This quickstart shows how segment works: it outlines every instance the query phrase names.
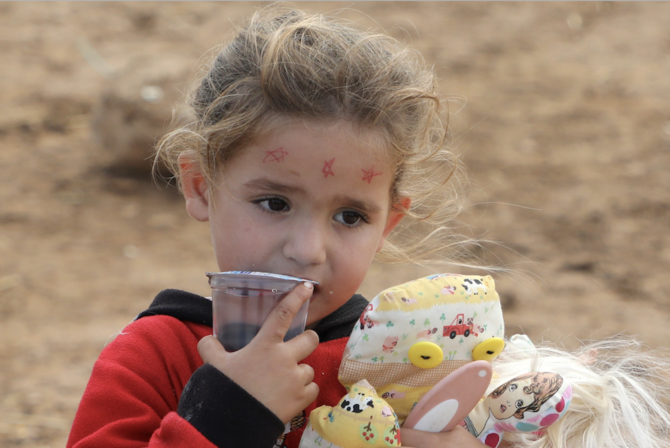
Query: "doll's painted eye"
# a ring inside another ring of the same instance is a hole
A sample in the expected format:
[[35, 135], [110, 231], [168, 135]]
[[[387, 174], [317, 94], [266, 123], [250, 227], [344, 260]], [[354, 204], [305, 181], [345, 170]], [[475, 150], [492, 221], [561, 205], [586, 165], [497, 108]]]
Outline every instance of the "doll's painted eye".
[[482, 342], [475, 347], [472, 352], [472, 356], [474, 360], [481, 360], [490, 361], [496, 358], [502, 351], [505, 345], [503, 339], [496, 337], [492, 337]]
[[427, 341], [420, 341], [411, 346], [408, 352], [408, 357], [411, 363], [416, 366], [423, 369], [428, 369], [436, 367], [443, 361], [443, 351], [437, 344]]

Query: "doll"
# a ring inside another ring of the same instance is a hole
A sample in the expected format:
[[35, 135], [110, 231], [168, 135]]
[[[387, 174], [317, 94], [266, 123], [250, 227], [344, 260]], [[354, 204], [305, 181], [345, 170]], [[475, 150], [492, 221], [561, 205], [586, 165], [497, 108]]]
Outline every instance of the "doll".
[[[537, 346], [524, 335], [516, 335], [503, 342], [504, 326], [498, 297], [492, 278], [446, 274], [438, 274], [388, 289], [373, 299], [353, 330], [339, 372], [340, 380], [348, 391], [362, 378], [393, 409], [401, 425], [429, 431], [445, 431], [459, 423], [489, 447], [497, 447], [503, 439], [514, 447], [563, 448], [670, 448], [670, 415], [668, 411], [670, 364], [668, 358], [643, 352], [633, 339], [620, 337], [587, 345], [574, 352], [546, 346]], [[370, 445], [361, 443], [346, 445], [350, 448]], [[301, 448], [314, 446], [307, 443]]]
[[[641, 350], [641, 344], [631, 337], [620, 336], [587, 344], [574, 351], [568, 351], [545, 344], [535, 346], [525, 335], [515, 335], [508, 340], [504, 351], [492, 364], [494, 374], [488, 392], [495, 391], [522, 372], [551, 372], [562, 377], [564, 382], [570, 385], [569, 397], [564, 394], [568, 406], [552, 425], [539, 430], [527, 427], [530, 431], [511, 430], [511, 425], [518, 424], [514, 417], [501, 421], [497, 430], [505, 430], [504, 440], [515, 447], [550, 448], [670, 448], [670, 360], [666, 351], [649, 352]], [[503, 428], [502, 422], [510, 423], [510, 428]]]
[[487, 446], [495, 448], [499, 445], [505, 432], [534, 433], [545, 429], [558, 421], [567, 411], [570, 405], [572, 396], [572, 387], [562, 376], [554, 372], [533, 372], [518, 376], [496, 388], [493, 392], [475, 406], [461, 424]]
[[[451, 429], [466, 416], [483, 396], [491, 380], [490, 361], [502, 352], [504, 328], [499, 298], [492, 278], [451, 274], [437, 274], [388, 289], [375, 297], [362, 314], [352, 333], [344, 353], [338, 376], [341, 382], [351, 394], [352, 388], [360, 388], [360, 381], [364, 380], [393, 410], [400, 424], [404, 423], [411, 412], [414, 419], [409, 422], [413, 428], [437, 431]], [[323, 413], [337, 417], [327, 406], [312, 411], [308, 428], [302, 438], [301, 447], [338, 446], [343, 434], [342, 425], [323, 425]], [[368, 446], [369, 441], [348, 439], [347, 448]], [[449, 401], [442, 400], [441, 391], [452, 391]]]

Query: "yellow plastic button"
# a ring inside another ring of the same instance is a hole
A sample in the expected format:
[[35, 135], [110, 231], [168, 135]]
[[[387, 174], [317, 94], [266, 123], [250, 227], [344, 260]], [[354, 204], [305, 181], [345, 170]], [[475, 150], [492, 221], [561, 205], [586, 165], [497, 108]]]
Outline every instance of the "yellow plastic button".
[[496, 337], [492, 337], [482, 342], [475, 347], [472, 352], [472, 356], [474, 360], [481, 360], [490, 361], [497, 357], [502, 351], [505, 345], [503, 339]]
[[428, 369], [438, 366], [443, 360], [443, 351], [437, 344], [427, 341], [420, 341], [411, 346], [408, 352], [408, 357], [411, 363], [419, 368]]

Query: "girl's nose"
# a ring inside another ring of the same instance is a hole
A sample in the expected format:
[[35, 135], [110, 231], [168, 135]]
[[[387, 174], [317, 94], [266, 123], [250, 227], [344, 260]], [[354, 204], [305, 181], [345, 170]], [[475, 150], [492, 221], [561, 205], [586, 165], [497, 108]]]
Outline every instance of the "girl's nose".
[[287, 258], [293, 260], [299, 264], [305, 266], [322, 264], [326, 261], [327, 229], [320, 228], [318, 225], [307, 225], [303, 226], [294, 226], [289, 233], [283, 247], [283, 255]]

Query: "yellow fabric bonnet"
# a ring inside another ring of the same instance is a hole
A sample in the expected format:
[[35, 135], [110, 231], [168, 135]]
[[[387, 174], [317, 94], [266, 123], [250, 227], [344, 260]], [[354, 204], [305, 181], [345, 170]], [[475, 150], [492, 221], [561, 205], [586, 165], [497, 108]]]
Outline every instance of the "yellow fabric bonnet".
[[473, 349], [477, 359], [492, 359], [503, 349], [497, 344], [504, 335], [504, 323], [499, 299], [493, 279], [489, 276], [467, 276], [455, 274], [437, 274], [390, 288], [382, 292], [371, 301], [354, 328], [344, 353], [338, 376], [340, 381], [348, 391], [359, 381], [365, 379], [376, 389], [377, 393], [391, 405], [401, 423], [420, 398], [438, 382], [459, 367], [473, 360]]

